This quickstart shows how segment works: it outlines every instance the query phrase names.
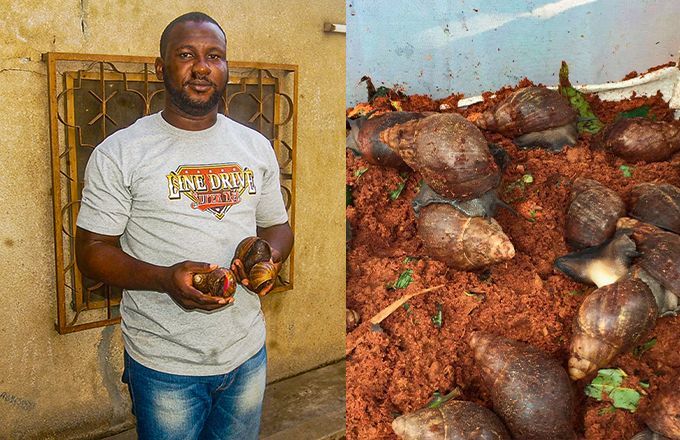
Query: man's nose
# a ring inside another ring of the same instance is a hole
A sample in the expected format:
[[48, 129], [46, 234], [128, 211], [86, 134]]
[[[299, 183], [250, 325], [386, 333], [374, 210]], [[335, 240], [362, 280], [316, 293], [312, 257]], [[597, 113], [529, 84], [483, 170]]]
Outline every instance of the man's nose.
[[197, 58], [194, 64], [192, 69], [195, 75], [196, 74], [201, 76], [205, 76], [208, 75], [211, 71], [206, 59], [202, 57], [198, 57], [200, 58]]

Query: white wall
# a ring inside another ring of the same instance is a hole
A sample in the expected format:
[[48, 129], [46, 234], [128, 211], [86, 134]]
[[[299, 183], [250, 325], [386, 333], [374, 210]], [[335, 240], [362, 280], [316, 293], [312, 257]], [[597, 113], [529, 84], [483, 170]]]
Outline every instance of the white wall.
[[363, 75], [370, 76], [376, 86], [401, 84], [408, 94], [431, 94], [435, 99], [455, 93], [473, 96], [485, 91], [494, 91], [505, 85], [514, 85], [524, 77], [547, 85], [555, 84], [562, 59], [569, 63], [572, 82], [576, 84], [590, 84], [617, 81], [631, 71], [642, 72], [653, 66], [676, 60], [680, 44], [680, 1], [674, 0], [439, 0], [347, 0], [347, 106], [366, 100], [366, 88], [358, 82]]

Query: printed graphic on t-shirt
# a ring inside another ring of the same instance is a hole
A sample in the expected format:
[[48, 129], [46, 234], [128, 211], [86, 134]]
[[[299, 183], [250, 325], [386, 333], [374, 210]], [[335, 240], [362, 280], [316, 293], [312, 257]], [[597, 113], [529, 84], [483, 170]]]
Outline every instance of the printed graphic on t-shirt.
[[191, 201], [191, 208], [212, 213], [220, 221], [231, 207], [241, 202], [242, 196], [246, 191], [250, 194], [256, 194], [256, 189], [253, 171], [247, 168], [242, 168], [238, 163], [226, 163], [224, 164], [198, 165], [183, 165], [166, 175], [170, 200], [180, 200], [183, 195]]

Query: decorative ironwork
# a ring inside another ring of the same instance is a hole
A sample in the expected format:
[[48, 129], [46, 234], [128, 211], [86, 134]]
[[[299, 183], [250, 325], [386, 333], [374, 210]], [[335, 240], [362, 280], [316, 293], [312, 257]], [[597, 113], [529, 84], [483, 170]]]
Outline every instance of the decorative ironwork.
[[[121, 289], [88, 279], [81, 274], [75, 261], [75, 239], [76, 221], [83, 185], [83, 174], [90, 154], [103, 139], [114, 132], [128, 126], [140, 117], [162, 110], [165, 85], [155, 77], [153, 57], [120, 56], [60, 53], [48, 53], [42, 56], [48, 67], [50, 138], [52, 159], [53, 196], [58, 313], [56, 327], [61, 334], [117, 323], [120, 319], [118, 308], [122, 293]], [[269, 139], [279, 160], [281, 188], [291, 224], [294, 229], [295, 169], [295, 149], [297, 133], [297, 99], [298, 69], [293, 65], [240, 62], [229, 62], [230, 79], [219, 110], [237, 121], [257, 130]], [[294, 258], [292, 254], [281, 271], [275, 292], [292, 289]]]

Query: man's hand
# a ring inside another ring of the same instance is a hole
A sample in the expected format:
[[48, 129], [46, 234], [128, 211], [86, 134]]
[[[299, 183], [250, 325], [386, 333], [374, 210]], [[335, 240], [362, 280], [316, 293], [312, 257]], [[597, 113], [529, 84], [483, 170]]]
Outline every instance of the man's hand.
[[207, 273], [218, 268], [216, 264], [201, 263], [189, 261], [185, 261], [174, 265], [167, 268], [163, 283], [164, 291], [177, 303], [185, 309], [192, 309], [213, 310], [224, 306], [233, 302], [233, 297], [228, 298], [216, 297], [205, 294], [193, 287], [192, 279], [195, 273]]

